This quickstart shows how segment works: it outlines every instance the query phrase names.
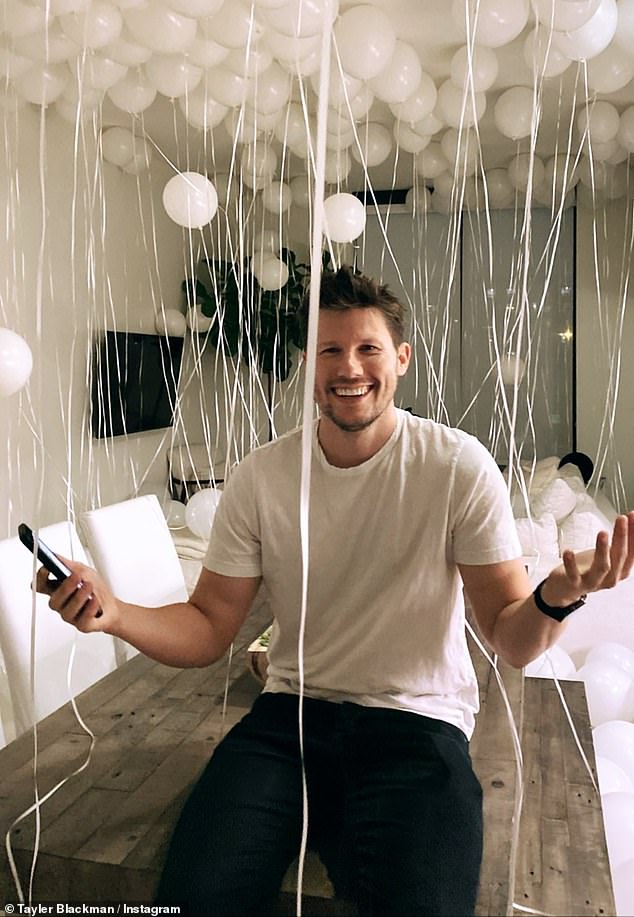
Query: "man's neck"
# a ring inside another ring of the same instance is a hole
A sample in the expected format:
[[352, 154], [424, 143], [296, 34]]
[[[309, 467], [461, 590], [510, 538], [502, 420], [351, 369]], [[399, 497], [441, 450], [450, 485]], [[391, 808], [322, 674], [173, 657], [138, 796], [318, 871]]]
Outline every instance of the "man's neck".
[[397, 421], [396, 408], [392, 405], [370, 426], [358, 431], [349, 431], [343, 430], [327, 417], [322, 415], [319, 421], [318, 432], [318, 440], [322, 450], [329, 464], [335, 467], [346, 468], [357, 466], [367, 461], [381, 449], [393, 434]]

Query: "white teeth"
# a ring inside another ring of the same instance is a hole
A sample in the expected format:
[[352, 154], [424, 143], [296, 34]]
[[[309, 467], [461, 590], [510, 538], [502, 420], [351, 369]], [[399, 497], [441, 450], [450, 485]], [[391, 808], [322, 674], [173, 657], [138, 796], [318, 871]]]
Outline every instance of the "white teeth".
[[363, 386], [355, 388], [334, 388], [335, 393], [339, 396], [356, 396], [363, 395], [370, 390], [370, 386]]

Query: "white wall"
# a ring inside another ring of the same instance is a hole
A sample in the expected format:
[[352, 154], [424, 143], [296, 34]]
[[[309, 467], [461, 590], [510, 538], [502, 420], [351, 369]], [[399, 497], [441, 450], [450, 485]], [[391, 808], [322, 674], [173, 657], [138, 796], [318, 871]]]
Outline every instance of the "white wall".
[[[183, 259], [182, 232], [153, 203], [170, 172], [159, 160], [139, 181], [107, 163], [100, 165], [91, 128], [78, 141], [78, 156], [73, 155], [73, 128], [53, 114], [41, 121], [39, 112], [27, 105], [16, 118], [5, 121], [9, 129], [0, 153], [0, 207], [7, 216], [0, 229], [0, 323], [24, 336], [33, 351], [34, 369], [28, 386], [2, 403], [0, 418], [0, 537], [14, 534], [18, 522], [23, 519], [38, 525], [66, 518], [69, 506], [77, 512], [98, 501], [107, 502], [132, 495], [133, 468], [148, 468], [162, 439], [156, 433], [116, 440], [109, 448], [87, 435], [88, 384], [85, 361], [93, 329], [106, 326], [152, 331], [155, 311], [163, 300], [167, 308], [179, 303]], [[164, 449], [156, 459], [164, 475]]]

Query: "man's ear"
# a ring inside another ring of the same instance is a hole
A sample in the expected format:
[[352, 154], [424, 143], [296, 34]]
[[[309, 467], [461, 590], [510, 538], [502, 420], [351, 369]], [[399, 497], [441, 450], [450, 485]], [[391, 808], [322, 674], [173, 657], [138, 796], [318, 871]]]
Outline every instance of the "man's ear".
[[402, 376], [406, 373], [411, 359], [411, 345], [406, 342], [402, 342], [399, 346], [397, 352], [397, 375]]

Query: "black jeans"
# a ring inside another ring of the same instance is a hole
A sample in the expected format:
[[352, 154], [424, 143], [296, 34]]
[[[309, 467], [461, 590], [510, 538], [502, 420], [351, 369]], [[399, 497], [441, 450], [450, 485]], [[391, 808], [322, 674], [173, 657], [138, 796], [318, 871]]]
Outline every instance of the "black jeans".
[[[361, 915], [404, 917], [455, 915], [466, 917], [474, 912], [482, 849], [482, 790], [471, 766], [466, 738], [456, 726], [404, 711], [304, 699], [304, 735], [310, 846], [319, 853], [339, 896], [356, 900]], [[181, 904], [191, 917], [265, 916], [275, 912], [275, 901], [285, 871], [299, 851], [302, 823], [302, 780], [298, 733], [298, 698], [282, 694], [262, 694], [251, 710], [223, 739], [185, 805], [174, 834], [156, 900], [161, 904]]]

